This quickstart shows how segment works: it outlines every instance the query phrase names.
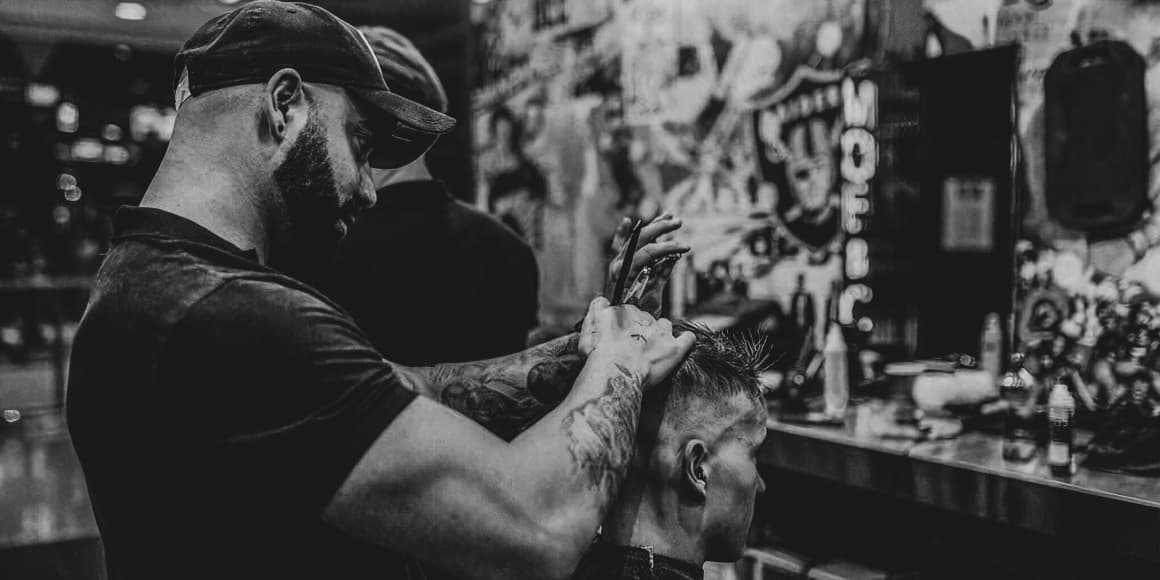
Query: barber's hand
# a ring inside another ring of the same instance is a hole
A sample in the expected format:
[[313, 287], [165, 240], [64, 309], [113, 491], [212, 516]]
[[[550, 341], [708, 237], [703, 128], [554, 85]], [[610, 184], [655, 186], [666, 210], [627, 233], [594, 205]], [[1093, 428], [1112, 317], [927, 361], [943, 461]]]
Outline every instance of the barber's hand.
[[586, 315], [579, 340], [579, 350], [590, 357], [595, 350], [609, 353], [621, 360], [626, 360], [639, 375], [643, 377], [645, 387], [655, 386], [661, 382], [679, 366], [693, 346], [695, 339], [691, 333], [685, 332], [674, 338], [671, 322], [666, 319], [658, 320], [631, 305], [612, 307], [607, 299], [601, 297], [593, 300]]
[[633, 305], [656, 318], [661, 317], [664, 291], [670, 278], [673, 269], [680, 257], [675, 254], [650, 263], [651, 274], [643, 284], [643, 289], [635, 294], [630, 294], [637, 285], [635, 281], [628, 283], [630, 295], [625, 297], [624, 303]]
[[[631, 268], [627, 279], [630, 284], [645, 266], [671, 255], [678, 256], [690, 250], [690, 246], [674, 241], [661, 238], [679, 229], [682, 224], [680, 220], [668, 214], [663, 214], [644, 226], [640, 233], [636, 251], [630, 262]], [[632, 220], [624, 218], [615, 233], [612, 246], [615, 256], [608, 266], [606, 281], [605, 296], [611, 298], [620, 269], [620, 265], [624, 262], [627, 243], [632, 227]]]

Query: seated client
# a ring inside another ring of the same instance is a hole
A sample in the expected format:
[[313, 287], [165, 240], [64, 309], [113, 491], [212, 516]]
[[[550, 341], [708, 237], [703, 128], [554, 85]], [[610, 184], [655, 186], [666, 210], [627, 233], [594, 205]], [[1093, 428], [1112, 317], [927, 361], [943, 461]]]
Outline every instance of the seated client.
[[694, 350], [669, 380], [648, 392], [643, 402], [634, 458], [617, 500], [604, 520], [600, 537], [595, 541], [577, 569], [574, 580], [654, 578], [660, 580], [701, 580], [705, 561], [731, 562], [741, 558], [753, 513], [756, 494], [766, 488], [756, 466], [756, 454], [766, 434], [766, 408], [758, 375], [766, 357], [762, 343], [712, 332], [703, 327], [681, 322], [674, 324], [675, 331], [688, 330], [697, 335]]

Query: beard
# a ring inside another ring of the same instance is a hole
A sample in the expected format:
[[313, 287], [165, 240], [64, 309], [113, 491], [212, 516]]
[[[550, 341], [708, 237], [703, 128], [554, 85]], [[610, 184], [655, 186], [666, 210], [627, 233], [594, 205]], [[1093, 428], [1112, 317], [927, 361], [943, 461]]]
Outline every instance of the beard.
[[352, 207], [342, 204], [326, 137], [313, 112], [283, 162], [273, 173], [274, 182], [282, 197], [285, 220], [270, 250], [270, 266], [306, 282], [314, 281], [333, 259], [344, 233], [337, 225], [342, 216], [354, 214]]

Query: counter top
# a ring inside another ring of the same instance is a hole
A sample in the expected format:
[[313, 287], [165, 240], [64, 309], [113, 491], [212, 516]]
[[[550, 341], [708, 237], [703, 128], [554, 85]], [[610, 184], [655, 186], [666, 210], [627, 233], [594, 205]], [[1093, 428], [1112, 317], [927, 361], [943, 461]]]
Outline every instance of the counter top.
[[1067, 479], [1053, 477], [1041, 451], [1032, 461], [1025, 463], [1014, 463], [1003, 460], [1001, 438], [987, 433], [968, 432], [952, 440], [927, 442], [915, 444], [908, 454], [911, 458], [1002, 477], [1017, 479], [1030, 483], [1056, 488], [1070, 492], [1088, 494], [1113, 500], [1137, 504], [1150, 509], [1160, 510], [1160, 478], [1116, 473], [1085, 468], [1081, 465], [1075, 475]]
[[[951, 439], [927, 441], [903, 437], [880, 437], [884, 425], [893, 425], [894, 404], [886, 401], [872, 401], [850, 410], [843, 426], [804, 425], [780, 422], [775, 416], [768, 421], [769, 434], [759, 459], [764, 466], [806, 474], [942, 509], [1048, 534], [1068, 536], [1160, 562], [1160, 478], [1105, 472], [1081, 467], [1071, 478], [1056, 478], [1049, 471], [1042, 450], [1027, 463], [1008, 462], [1002, 458], [1002, 437], [990, 433], [966, 431]], [[1076, 438], [1083, 443], [1088, 435], [1082, 432]]]

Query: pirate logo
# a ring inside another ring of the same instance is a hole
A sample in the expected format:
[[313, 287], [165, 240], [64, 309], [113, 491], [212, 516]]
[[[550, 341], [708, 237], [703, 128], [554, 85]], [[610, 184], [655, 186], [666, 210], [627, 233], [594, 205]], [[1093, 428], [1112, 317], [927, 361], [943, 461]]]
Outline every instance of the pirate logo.
[[840, 189], [838, 155], [841, 130], [841, 103], [837, 77], [831, 78], [824, 73], [802, 72], [800, 68], [786, 87], [753, 115], [762, 178], [777, 192], [776, 214], [790, 242], [814, 252], [829, 251], [839, 242], [840, 226]]
[[[814, 119], [795, 127], [790, 132], [790, 148], [783, 163], [786, 181], [793, 196], [784, 198], [791, 203], [784, 204], [783, 220], [788, 224], [799, 222], [815, 226], [831, 220], [837, 208], [836, 186], [837, 176], [833, 144], [836, 140], [822, 120]], [[809, 137], [807, 142], [807, 128]]]

